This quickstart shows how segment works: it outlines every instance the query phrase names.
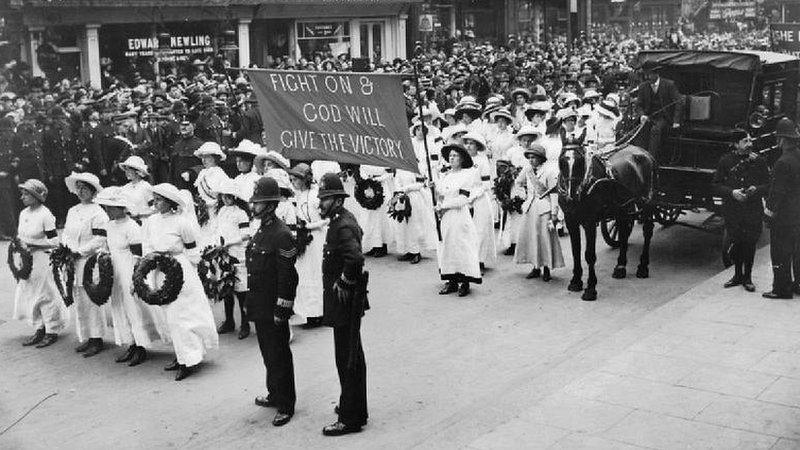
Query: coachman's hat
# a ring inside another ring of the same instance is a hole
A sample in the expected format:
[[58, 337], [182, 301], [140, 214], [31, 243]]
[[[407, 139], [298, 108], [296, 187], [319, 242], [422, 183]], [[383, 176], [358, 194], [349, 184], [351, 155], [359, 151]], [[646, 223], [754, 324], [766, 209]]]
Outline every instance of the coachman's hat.
[[257, 180], [253, 194], [250, 199], [251, 203], [278, 201], [282, 200], [279, 184], [275, 179], [267, 176], [265, 176]]
[[342, 181], [336, 173], [327, 173], [322, 176], [319, 183], [318, 198], [322, 199], [330, 197], [349, 197], [343, 186]]

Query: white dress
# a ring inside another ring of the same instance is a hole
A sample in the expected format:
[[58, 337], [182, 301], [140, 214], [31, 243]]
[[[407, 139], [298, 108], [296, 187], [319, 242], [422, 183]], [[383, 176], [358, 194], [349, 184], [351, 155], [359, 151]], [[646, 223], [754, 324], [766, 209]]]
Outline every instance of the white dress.
[[391, 244], [392, 243], [393, 225], [388, 215], [388, 207], [393, 191], [392, 175], [382, 167], [367, 165], [360, 166], [360, 174], [363, 179], [372, 179], [378, 181], [382, 185], [384, 198], [383, 202], [378, 208], [373, 210], [363, 209], [363, 227], [362, 248], [369, 250]]
[[[434, 216], [432, 205], [429, 200], [431, 193], [424, 188], [424, 178], [408, 171], [398, 169], [395, 175], [395, 188], [397, 192], [406, 192], [411, 208], [411, 215], [408, 219], [398, 223], [392, 219], [395, 223], [396, 232], [397, 252], [401, 254], [412, 253], [419, 253], [436, 248], [436, 240]], [[426, 190], [428, 194], [426, 199]]]
[[479, 264], [479, 238], [478, 233], [469, 211], [469, 190], [475, 186], [476, 171], [467, 169], [451, 171], [444, 175], [436, 186], [442, 208], [446, 208], [441, 220], [442, 237], [437, 254], [440, 275], [443, 280], [466, 281], [481, 283], [481, 274]]
[[74, 304], [73, 303], [77, 338], [80, 343], [90, 338], [104, 338], [106, 319], [105, 305], [99, 306], [90, 300], [82, 284], [84, 267], [89, 255], [105, 247], [105, 226], [109, 219], [103, 209], [95, 203], [84, 204], [80, 203], [70, 208], [67, 214], [61, 242], [73, 251], [82, 255], [75, 263]]
[[[195, 266], [190, 260], [187, 251], [196, 241], [195, 230], [187, 217], [176, 213], [152, 215], [143, 223], [142, 234], [145, 254], [152, 252], [166, 252], [176, 258], [183, 270], [184, 284], [176, 300], [168, 305], [162, 306], [165, 312], [170, 335], [178, 363], [191, 367], [201, 362], [207, 351], [218, 347], [218, 337], [213, 315]], [[163, 274], [156, 277], [163, 278]]]
[[217, 227], [217, 232], [214, 245], [219, 245], [223, 240], [226, 244], [232, 242], [238, 243], [228, 246], [228, 253], [239, 261], [235, 266], [237, 280], [234, 288], [235, 292], [247, 292], [247, 273], [245, 255], [246, 241], [250, 236], [250, 221], [246, 212], [236, 205], [230, 206], [222, 206], [218, 212], [216, 221]]
[[[501, 236], [500, 241], [503, 248], [509, 248], [512, 244], [516, 244], [517, 241], [522, 214], [515, 212], [507, 212], [503, 218], [503, 211], [501, 211]], [[522, 169], [529, 167], [529, 163], [524, 156], [524, 151], [521, 146], [517, 145], [508, 149], [506, 154], [508, 159], [515, 168]], [[524, 188], [518, 189], [512, 188], [511, 193], [511, 198], [517, 196], [524, 199], [526, 195]]]
[[113, 265], [114, 277], [111, 294], [108, 303], [113, 324], [116, 345], [125, 345], [134, 344], [147, 348], [152, 348], [155, 341], [162, 340], [170, 341], [163, 311], [157, 307], [146, 304], [131, 292], [133, 271], [137, 256], [132, 253], [132, 248], [141, 244], [141, 227], [134, 221], [127, 217], [119, 220], [109, 221], [105, 227], [107, 235], [106, 241]]
[[130, 214], [135, 217], [141, 216], [145, 217], [153, 213], [152, 209], [149, 203], [152, 199], [152, 187], [150, 183], [143, 180], [135, 182], [130, 182], [121, 187], [122, 191], [131, 202], [131, 206], [129, 210]]
[[218, 166], [209, 167], [201, 170], [195, 182], [195, 186], [200, 198], [205, 205], [208, 213], [208, 222], [201, 226], [197, 244], [202, 248], [213, 243], [214, 234], [216, 225], [216, 209], [219, 189], [228, 178], [227, 174]]
[[295, 298], [294, 313], [303, 318], [316, 317], [321, 317], [323, 313], [322, 257], [327, 228], [327, 222], [321, 218], [319, 208], [318, 189], [313, 185], [310, 189], [297, 192], [295, 198], [297, 202], [296, 207], [297, 219], [305, 221], [312, 240], [307, 246], [304, 253], [297, 258], [295, 265], [299, 279]]
[[[68, 319], [68, 312], [56, 288], [49, 263], [49, 255], [45, 249], [28, 248], [32, 254], [32, 270], [27, 280], [19, 280], [14, 293], [14, 303], [13, 318], [17, 320], [27, 320], [30, 325], [37, 329], [44, 327], [46, 332], [56, 334], [63, 330]], [[47, 207], [41, 205], [33, 209], [26, 207], [20, 212], [17, 236], [25, 245], [54, 246], [58, 243], [55, 218]]]
[[535, 171], [530, 165], [520, 173], [515, 181], [518, 186], [525, 186], [528, 195], [522, 206], [523, 214], [514, 259], [515, 263], [529, 263], [537, 267], [559, 268], [564, 266], [564, 261], [559, 239], [555, 229], [550, 229], [551, 212], [557, 208], [558, 196], [555, 192], [544, 196], [547, 191], [557, 184], [558, 173], [550, 166], [542, 166]]
[[474, 172], [474, 186], [470, 188], [470, 200], [473, 210], [473, 220], [479, 235], [479, 250], [480, 260], [487, 268], [496, 265], [497, 257], [497, 251], [495, 238], [494, 221], [495, 214], [492, 208], [492, 170], [489, 161], [484, 152], [479, 152], [473, 159], [474, 166], [470, 170]]

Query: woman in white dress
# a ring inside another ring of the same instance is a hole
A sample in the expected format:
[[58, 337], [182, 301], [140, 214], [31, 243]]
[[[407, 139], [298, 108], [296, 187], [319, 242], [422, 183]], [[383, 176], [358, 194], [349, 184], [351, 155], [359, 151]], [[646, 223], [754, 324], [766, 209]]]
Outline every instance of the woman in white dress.
[[29, 278], [18, 280], [14, 295], [14, 305], [13, 318], [17, 320], [26, 320], [35, 330], [34, 334], [25, 340], [21, 345], [42, 348], [51, 345], [57, 341], [59, 333], [64, 329], [67, 318], [67, 311], [57, 292], [51, 272], [47, 250], [58, 244], [55, 217], [44, 204], [48, 193], [46, 186], [40, 180], [30, 179], [19, 185], [22, 203], [26, 207], [20, 212], [17, 237], [32, 255], [32, 266]]
[[75, 279], [73, 291], [74, 299], [74, 313], [77, 337], [80, 344], [75, 350], [87, 357], [92, 357], [104, 349], [103, 337], [105, 332], [106, 318], [104, 306], [98, 306], [90, 300], [83, 286], [83, 274], [85, 263], [91, 254], [105, 247], [106, 235], [105, 226], [108, 221], [108, 217], [101, 207], [93, 201], [95, 196], [102, 188], [96, 175], [89, 173], [73, 173], [65, 179], [68, 190], [79, 198], [80, 203], [69, 209], [61, 239], [62, 244], [80, 255], [75, 262]]
[[164, 183], [153, 186], [155, 213], [144, 222], [142, 230], [144, 253], [159, 252], [170, 254], [179, 262], [182, 268], [184, 282], [176, 300], [162, 307], [165, 313], [171, 339], [176, 356], [175, 360], [164, 369], [168, 371], [177, 370], [176, 381], [180, 381], [194, 373], [207, 351], [218, 347], [218, 338], [212, 312], [197, 272], [196, 263], [199, 259], [196, 250], [197, 246], [196, 225], [191, 223], [190, 214], [181, 214], [181, 209], [192, 206], [186, 204], [181, 192], [172, 184]]
[[364, 209], [362, 225], [363, 230], [362, 243], [362, 248], [369, 249], [364, 255], [378, 258], [388, 255], [388, 245], [392, 243], [393, 225], [388, 215], [388, 207], [393, 189], [393, 175], [386, 168], [372, 165], [362, 165], [360, 168], [360, 175], [362, 179], [371, 179], [378, 182], [382, 185], [384, 198], [383, 203], [373, 210]]
[[[246, 339], [250, 333], [250, 323], [246, 320], [245, 305], [248, 290], [247, 283], [247, 272], [245, 256], [245, 248], [251, 235], [250, 222], [250, 216], [248, 204], [249, 197], [245, 197], [234, 180], [229, 180], [221, 185], [219, 190], [220, 198], [217, 208], [216, 235], [212, 245], [226, 247], [230, 255], [238, 260], [235, 266], [237, 280], [234, 287], [234, 296], [223, 299], [224, 305], [225, 319], [217, 329], [217, 334], [225, 334], [235, 330], [234, 307], [237, 300], [239, 304], [241, 324], [237, 339]], [[251, 190], [247, 195], [253, 195]]]
[[461, 144], [448, 144], [442, 148], [442, 156], [449, 161], [451, 168], [435, 185], [439, 201], [435, 209], [441, 218], [442, 239], [437, 254], [440, 277], [447, 282], [438, 294], [445, 295], [456, 292], [463, 297], [470, 293], [470, 283], [482, 283], [479, 261], [479, 235], [469, 211], [470, 190], [476, 186], [476, 172], [472, 170], [472, 159], [466, 149]]
[[329, 220], [321, 218], [319, 209], [318, 188], [313, 182], [312, 168], [304, 163], [300, 163], [289, 171], [295, 193], [296, 209], [296, 214], [298, 221], [298, 231], [302, 226], [306, 229], [311, 240], [307, 244], [303, 253], [297, 257], [295, 265], [299, 278], [294, 307], [294, 311], [300, 320], [305, 320], [304, 327], [311, 328], [322, 325], [323, 305], [322, 264], [323, 248]]
[[202, 247], [210, 243], [214, 235], [216, 208], [219, 193], [219, 189], [229, 178], [222, 168], [218, 164], [225, 160], [226, 156], [217, 142], [205, 142], [194, 152], [194, 156], [198, 157], [201, 161], [203, 165], [194, 183], [194, 185], [201, 200], [207, 209], [208, 215], [208, 222], [201, 227], [201, 233], [198, 244]]
[[482, 136], [476, 133], [467, 133], [464, 137], [465, 146], [473, 162], [472, 170], [476, 172], [476, 185], [470, 189], [470, 202], [472, 210], [472, 217], [479, 234], [479, 254], [481, 271], [486, 267], [492, 267], [496, 265], [497, 257], [497, 251], [495, 239], [494, 220], [495, 215], [492, 206], [492, 195], [493, 184], [492, 177], [493, 169], [486, 154], [486, 145]]
[[250, 140], [243, 139], [235, 149], [228, 152], [229, 156], [235, 157], [238, 174], [234, 179], [240, 193], [243, 198], [249, 199], [253, 192], [257, 180], [261, 177], [254, 168], [254, 158], [261, 153], [261, 147]]
[[94, 200], [104, 209], [110, 220], [105, 226], [106, 234], [106, 244], [112, 261], [114, 278], [111, 295], [108, 301], [115, 337], [115, 341], [118, 346], [129, 345], [128, 349], [116, 358], [117, 363], [128, 362], [129, 367], [139, 365], [147, 359], [147, 348], [152, 349], [156, 341], [162, 340], [162, 334], [167, 335], [163, 314], [158, 308], [144, 303], [132, 291], [132, 277], [135, 263], [142, 255], [141, 228], [127, 213], [133, 204], [122, 187], [110, 187], [102, 190]]
[[129, 182], [122, 187], [124, 194], [130, 203], [129, 214], [133, 219], [140, 223], [143, 219], [152, 214], [152, 209], [150, 204], [152, 200], [152, 187], [150, 183], [146, 181], [149, 176], [148, 167], [142, 158], [137, 156], [131, 156], [123, 162], [119, 164]]
[[[506, 154], [507, 158], [513, 168], [520, 171], [529, 164], [524, 155], [524, 151], [530, 148], [531, 145], [542, 136], [537, 129], [529, 125], [520, 129], [516, 135], [517, 144], [509, 149]], [[511, 256], [514, 254], [518, 237], [520, 224], [523, 215], [515, 211], [509, 211], [505, 213], [505, 218], [501, 223], [501, 245], [505, 248], [504, 255]], [[511, 198], [519, 197], [525, 199], [525, 190], [514, 187], [510, 193]]]
[[547, 158], [546, 151], [543, 146], [535, 144], [524, 152], [530, 163], [517, 177], [516, 184], [520, 187], [526, 189], [527, 195], [526, 199], [522, 206], [523, 214], [514, 260], [518, 264], [533, 264], [533, 268], [526, 278], [537, 278], [541, 275], [543, 282], [551, 279], [550, 269], [564, 267], [563, 256], [555, 225], [558, 215], [558, 194], [552, 189], [557, 185], [558, 172], [551, 166], [544, 164]]
[[426, 177], [404, 170], [398, 169], [394, 176], [395, 192], [400, 192], [406, 194], [411, 210], [411, 216], [395, 224], [397, 250], [401, 255], [398, 260], [417, 264], [422, 260], [421, 252], [436, 249], [435, 226], [432, 203], [425, 194], [425, 187]]

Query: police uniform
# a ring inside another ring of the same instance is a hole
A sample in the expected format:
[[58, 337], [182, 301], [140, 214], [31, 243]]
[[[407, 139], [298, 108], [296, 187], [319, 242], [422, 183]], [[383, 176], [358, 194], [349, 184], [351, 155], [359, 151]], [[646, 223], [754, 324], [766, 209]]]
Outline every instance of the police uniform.
[[[769, 186], [769, 172], [765, 161], [761, 158], [753, 158], [750, 154], [742, 155], [733, 152], [721, 157], [714, 177], [713, 186], [714, 193], [723, 199], [722, 209], [726, 231], [730, 239], [730, 255], [735, 267], [734, 277], [724, 285], [729, 288], [743, 283], [747, 290], [752, 290], [751, 273], [756, 247], [762, 228], [762, 199]], [[741, 189], [746, 190], [752, 186], [756, 189], [747, 193], [747, 199], [741, 203], [732, 197], [733, 190]]]
[[792, 285], [791, 268], [793, 259], [800, 251], [800, 192], [800, 149], [797, 145], [800, 140], [800, 135], [796, 131], [794, 122], [789, 119], [785, 118], [780, 120], [776, 126], [776, 136], [780, 139], [791, 139], [791, 149], [786, 149], [774, 165], [772, 183], [766, 201], [766, 207], [771, 213], [770, 235], [771, 255], [774, 279], [772, 291], [763, 295], [768, 298], [792, 298]]
[[[262, 218], [260, 227], [251, 239], [246, 250], [246, 261], [248, 277], [247, 318], [254, 322], [259, 346], [267, 371], [267, 397], [257, 397], [256, 403], [262, 406], [277, 406], [278, 414], [273, 421], [274, 426], [282, 425], [289, 421], [294, 412], [296, 397], [292, 353], [289, 344], [290, 333], [288, 320], [292, 313], [298, 280], [295, 264], [297, 252], [295, 240], [286, 224], [273, 215]], [[263, 177], [258, 182], [250, 202], [277, 202], [281, 199], [277, 183], [273, 178]]]
[[[364, 310], [370, 308], [365, 298], [359, 300], [356, 296], [356, 286], [362, 279], [364, 259], [361, 248], [362, 231], [354, 215], [342, 206], [331, 212], [323, 253], [322, 271], [323, 275], [323, 324], [332, 327], [334, 332], [335, 357], [341, 388], [338, 410], [338, 421], [322, 430], [325, 435], [337, 435], [357, 431], [367, 422], [366, 375], [366, 368], [360, 334], [360, 322]], [[328, 197], [347, 197], [341, 181], [337, 175], [329, 173], [324, 175], [320, 181], [319, 196], [321, 200]], [[349, 301], [340, 301], [338, 289], [349, 292]]]

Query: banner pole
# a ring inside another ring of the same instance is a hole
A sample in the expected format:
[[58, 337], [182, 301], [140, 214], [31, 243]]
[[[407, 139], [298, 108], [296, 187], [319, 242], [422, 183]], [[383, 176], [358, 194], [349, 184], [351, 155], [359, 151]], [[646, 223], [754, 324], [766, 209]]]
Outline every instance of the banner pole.
[[[433, 182], [432, 170], [430, 162], [430, 155], [427, 138], [427, 126], [424, 121], [423, 112], [423, 108], [420, 90], [418, 67], [419, 62], [418, 57], [422, 49], [420, 46], [416, 46], [414, 50], [413, 68], [414, 70], [414, 80], [416, 88], [416, 97], [419, 113], [421, 123], [421, 127], [423, 135], [423, 144], [426, 156], [426, 162], [428, 175], [428, 179]], [[435, 211], [435, 207], [437, 206], [437, 198], [434, 185], [430, 184], [432, 199], [432, 203], [434, 207], [434, 215], [438, 239], [441, 243], [442, 239], [441, 224], [438, 216]]]

